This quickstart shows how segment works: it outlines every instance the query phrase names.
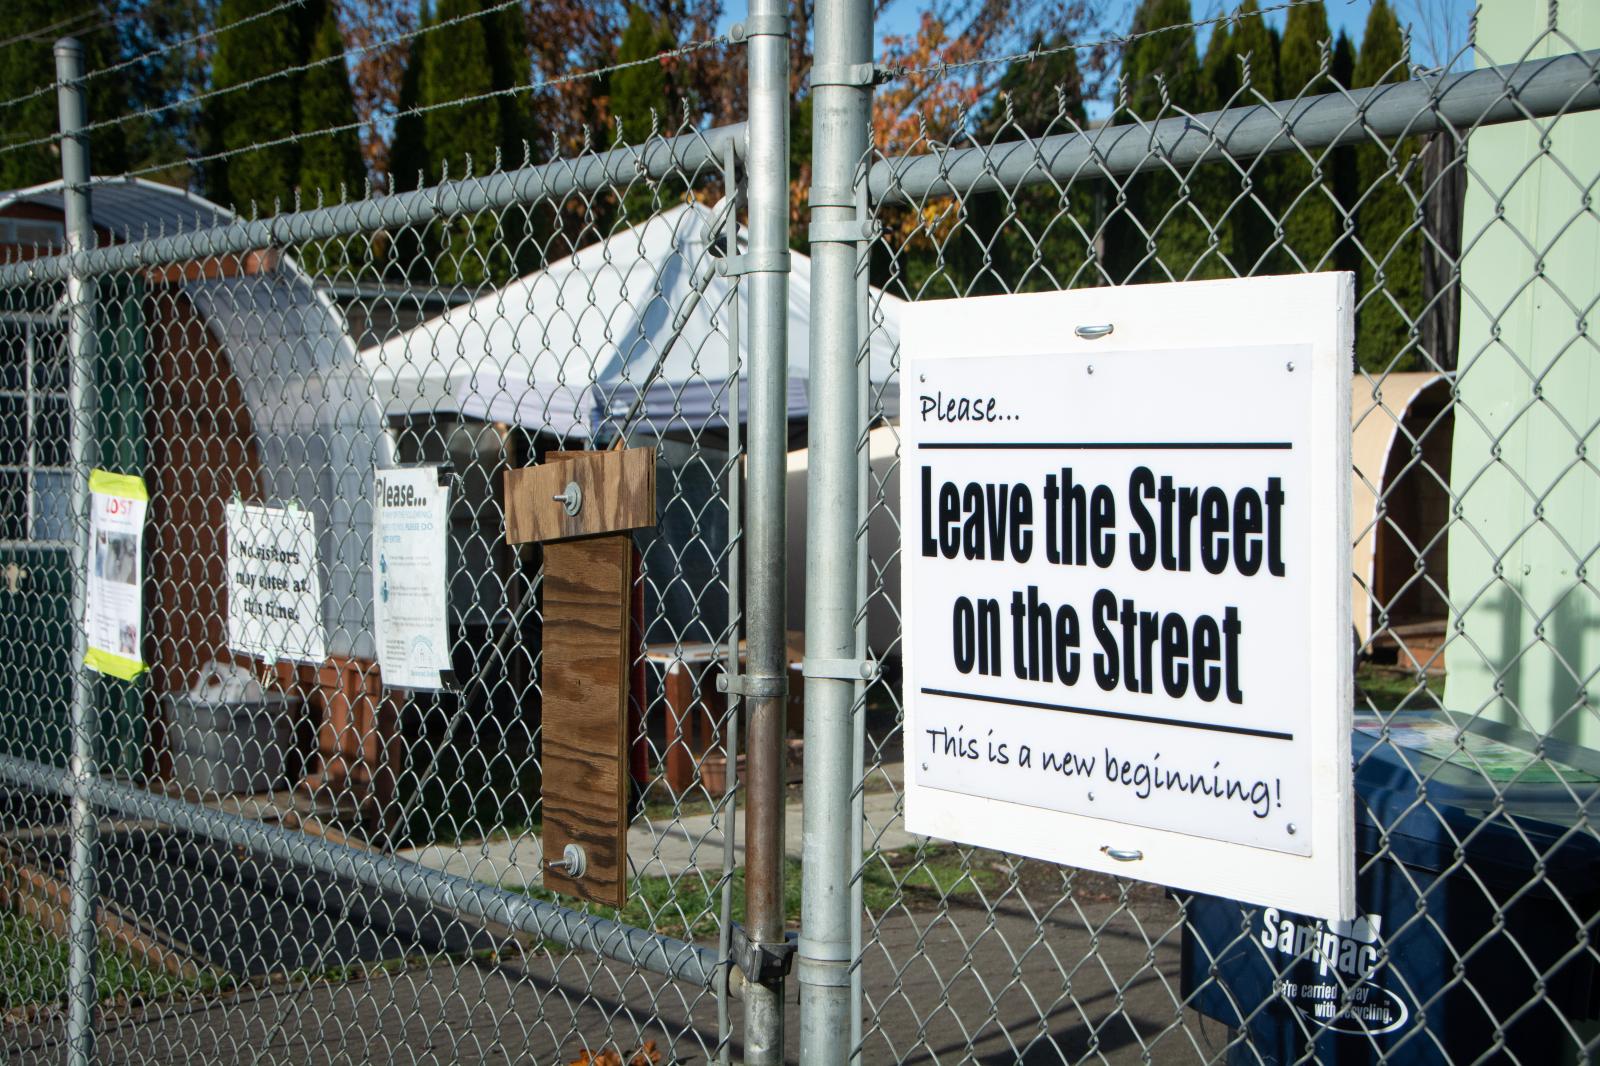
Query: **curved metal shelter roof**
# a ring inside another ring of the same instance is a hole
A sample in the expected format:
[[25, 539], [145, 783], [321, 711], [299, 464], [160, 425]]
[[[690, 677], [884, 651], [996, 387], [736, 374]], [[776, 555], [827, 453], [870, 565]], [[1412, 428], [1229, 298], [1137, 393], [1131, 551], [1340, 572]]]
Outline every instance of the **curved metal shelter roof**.
[[[226, 223], [236, 219], [231, 211], [188, 191], [138, 178], [96, 178], [90, 182], [91, 217], [95, 226], [109, 231], [116, 240], [123, 241]], [[56, 181], [28, 188], [0, 193], [0, 211], [23, 202], [64, 212], [63, 183]]]
[[[331, 654], [371, 656], [372, 650], [368, 610], [371, 588], [368, 550], [371, 522], [370, 502], [374, 469], [390, 463], [390, 446], [342, 313], [287, 254], [266, 272], [177, 282], [203, 320], [211, 337], [225, 349], [251, 415], [267, 503], [296, 501], [314, 512], [324, 567], [324, 620]], [[93, 224], [118, 242], [224, 225], [237, 221], [234, 213], [192, 192], [141, 179], [118, 177], [91, 181], [90, 211]], [[0, 194], [0, 212], [19, 203], [64, 211], [63, 185], [60, 181]]]

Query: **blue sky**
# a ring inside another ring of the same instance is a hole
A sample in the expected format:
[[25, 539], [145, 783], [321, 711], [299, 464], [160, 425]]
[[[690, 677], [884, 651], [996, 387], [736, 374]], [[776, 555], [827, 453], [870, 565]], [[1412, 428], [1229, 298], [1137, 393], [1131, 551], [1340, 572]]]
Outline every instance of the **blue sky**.
[[[1458, 45], [1465, 35], [1474, 0], [1391, 0], [1403, 22], [1412, 24], [1417, 48], [1416, 61], [1431, 64], [1438, 61], [1432, 53], [1449, 48], [1448, 41]], [[1342, 29], [1358, 44], [1373, 0], [1325, 0], [1331, 29], [1336, 33]], [[894, 0], [876, 26], [878, 40], [887, 34], [903, 34], [914, 30], [926, 5], [922, 0]], [[1112, 35], [1126, 31], [1136, 5], [1135, 0], [1110, 0], [1107, 32]], [[1191, 0], [1197, 19], [1219, 15], [1237, 6], [1238, 0]], [[724, 22], [730, 25], [744, 15], [744, 4], [731, 0]], [[1283, 11], [1266, 15], [1269, 22], [1281, 28], [1284, 18]], [[1200, 47], [1204, 47], [1208, 32], [1200, 30]], [[1281, 0], [1261, 0], [1262, 6], [1272, 6]]]

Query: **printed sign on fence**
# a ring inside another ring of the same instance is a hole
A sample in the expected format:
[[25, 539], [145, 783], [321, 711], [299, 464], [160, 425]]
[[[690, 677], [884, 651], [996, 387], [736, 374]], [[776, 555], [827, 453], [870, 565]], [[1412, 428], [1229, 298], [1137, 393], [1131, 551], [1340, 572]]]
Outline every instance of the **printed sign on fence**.
[[143, 672], [142, 540], [149, 492], [140, 476], [120, 475], [97, 469], [90, 472], [90, 541], [86, 590], [86, 665], [99, 672], [130, 680]]
[[230, 649], [270, 661], [287, 660], [319, 663], [327, 657], [321, 616], [322, 598], [313, 515], [296, 505], [283, 508], [230, 502], [227, 507], [228, 641]]
[[452, 682], [447, 621], [446, 563], [448, 548], [449, 485], [440, 483], [438, 467], [381, 470], [376, 479], [375, 528], [373, 540], [374, 629], [383, 681], [388, 687], [439, 690]]
[[[905, 310], [902, 504], [909, 829], [1179, 886], [1336, 916], [1350, 904], [1349, 812], [1348, 381], [1349, 300], [1337, 275], [1137, 288], [1112, 299], [1105, 290], [918, 304]], [[1296, 309], [1287, 320], [1262, 309]]]

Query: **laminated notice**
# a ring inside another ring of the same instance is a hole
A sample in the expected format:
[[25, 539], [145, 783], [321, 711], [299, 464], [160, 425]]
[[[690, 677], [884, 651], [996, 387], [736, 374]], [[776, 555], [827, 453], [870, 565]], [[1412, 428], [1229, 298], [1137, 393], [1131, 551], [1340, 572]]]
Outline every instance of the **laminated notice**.
[[391, 688], [442, 690], [452, 683], [447, 617], [446, 568], [448, 545], [449, 485], [441, 483], [437, 466], [381, 470], [375, 482], [375, 521], [372, 568], [374, 579], [374, 631], [383, 683]]

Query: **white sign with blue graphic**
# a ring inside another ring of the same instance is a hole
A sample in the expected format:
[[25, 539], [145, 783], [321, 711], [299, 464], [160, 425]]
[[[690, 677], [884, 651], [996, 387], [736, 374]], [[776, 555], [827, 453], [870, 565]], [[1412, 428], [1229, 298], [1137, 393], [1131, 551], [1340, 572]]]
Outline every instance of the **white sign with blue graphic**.
[[418, 467], [380, 471], [375, 481], [374, 529], [372, 570], [374, 585], [374, 632], [383, 682], [389, 688], [438, 690], [448, 688], [452, 682], [447, 617], [446, 568], [448, 545], [448, 485], [441, 483], [439, 467]]

